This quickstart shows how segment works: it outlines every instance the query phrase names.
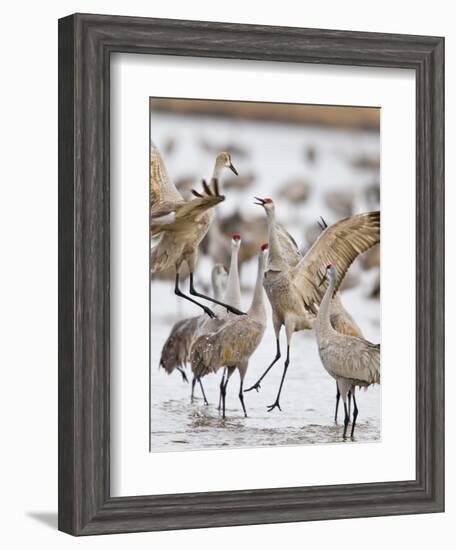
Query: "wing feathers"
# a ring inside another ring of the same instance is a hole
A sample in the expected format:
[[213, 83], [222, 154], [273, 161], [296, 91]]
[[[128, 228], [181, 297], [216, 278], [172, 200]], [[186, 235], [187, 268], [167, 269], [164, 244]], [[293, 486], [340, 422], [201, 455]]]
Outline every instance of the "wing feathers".
[[167, 170], [162, 157], [157, 147], [152, 142], [151, 147], [151, 154], [150, 159], [151, 163], [150, 170], [150, 199], [153, 209], [155, 205], [164, 202], [183, 202], [183, 198], [169, 177]]
[[306, 303], [319, 304], [324, 294], [326, 285], [319, 286], [321, 270], [328, 264], [334, 265], [337, 269], [337, 282], [335, 291], [336, 293], [348, 269], [358, 255], [366, 251], [380, 241], [380, 212], [376, 211], [353, 216], [340, 221], [324, 230], [305, 256], [301, 260], [292, 271], [292, 279]]
[[215, 372], [220, 368], [224, 366], [234, 366], [242, 362], [248, 361], [251, 356], [261, 341], [264, 331], [264, 327], [255, 321], [247, 317], [243, 317], [230, 320], [222, 326], [222, 328], [214, 332], [200, 336], [194, 343], [192, 347], [190, 358], [192, 370], [195, 375], [201, 377], [211, 372]]

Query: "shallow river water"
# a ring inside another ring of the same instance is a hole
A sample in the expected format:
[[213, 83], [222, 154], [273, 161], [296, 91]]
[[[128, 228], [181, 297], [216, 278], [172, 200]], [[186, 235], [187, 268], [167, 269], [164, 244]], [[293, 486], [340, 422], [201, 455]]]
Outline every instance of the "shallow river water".
[[[203, 382], [209, 405], [204, 405], [199, 386], [195, 387], [195, 400], [190, 402], [190, 384], [185, 383], [177, 371], [170, 375], [158, 368], [160, 348], [168, 333], [170, 325], [166, 317], [152, 322], [151, 417], [151, 452], [211, 448], [230, 448], [285, 445], [342, 443], [343, 417], [342, 401], [339, 406], [339, 421], [336, 425], [333, 419], [335, 403], [335, 382], [325, 371], [320, 361], [313, 331], [294, 334], [292, 345], [291, 360], [281, 397], [281, 412], [277, 409], [267, 413], [267, 405], [274, 402], [283, 370], [283, 358], [278, 362], [263, 381], [259, 393], [254, 390], [244, 394], [248, 417], [244, 418], [239, 398], [239, 374], [235, 372], [228, 383], [226, 419], [222, 419], [218, 409], [219, 384], [222, 372], [204, 377]], [[355, 441], [372, 441], [380, 439], [380, 386], [356, 391], [359, 413], [355, 434]], [[368, 338], [375, 342], [379, 342], [379, 327], [375, 320], [379, 303], [362, 297], [359, 288], [343, 293], [344, 302], [351, 311], [362, 309], [365, 318], [356, 317]], [[251, 359], [245, 380], [244, 388], [251, 387], [274, 357], [275, 347], [273, 331], [270, 322], [263, 340]], [[169, 291], [167, 284], [155, 283], [160, 289]], [[283, 350], [285, 346], [284, 334], [282, 338]], [[187, 370], [188, 377], [191, 381], [191, 373]], [[356, 306], [362, 300], [363, 307]]]

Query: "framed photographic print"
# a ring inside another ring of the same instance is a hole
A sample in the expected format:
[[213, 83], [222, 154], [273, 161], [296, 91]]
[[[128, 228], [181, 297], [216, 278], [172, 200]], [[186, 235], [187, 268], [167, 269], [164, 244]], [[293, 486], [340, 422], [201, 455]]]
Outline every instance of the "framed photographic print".
[[74, 535], [130, 532], [444, 511], [444, 463], [443, 373], [444, 325], [443, 38], [78, 14], [59, 20], [59, 529]]

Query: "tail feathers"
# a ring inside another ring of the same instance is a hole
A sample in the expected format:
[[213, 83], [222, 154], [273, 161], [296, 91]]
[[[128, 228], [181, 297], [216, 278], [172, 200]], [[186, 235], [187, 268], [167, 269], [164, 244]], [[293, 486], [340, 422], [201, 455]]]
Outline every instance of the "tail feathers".
[[176, 369], [181, 369], [186, 367], [186, 363], [185, 358], [180, 356], [179, 352], [172, 348], [172, 346], [167, 346], [168, 341], [163, 348], [162, 353], [159, 364], [159, 368], [163, 368], [169, 375]]

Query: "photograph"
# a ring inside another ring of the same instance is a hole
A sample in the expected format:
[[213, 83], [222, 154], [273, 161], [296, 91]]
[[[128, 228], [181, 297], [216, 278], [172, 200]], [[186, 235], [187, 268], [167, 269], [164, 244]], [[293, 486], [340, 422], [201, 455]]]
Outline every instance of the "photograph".
[[362, 9], [359, 2], [270, 3], [193, 1], [6, 2], [2, 7], [2, 201], [1, 359], [2, 371], [1, 536], [3, 549], [154, 550], [281, 550], [301, 544], [317, 550], [391, 549], [404, 541], [413, 550], [454, 548], [456, 513], [456, 402], [450, 394], [456, 380], [455, 314], [456, 288], [451, 278], [454, 259], [456, 186], [445, 183], [456, 179], [456, 117], [450, 115], [456, 88], [456, 32], [452, 4], [438, 0], [432, 4], [384, 2]]
[[150, 98], [150, 452], [381, 441], [380, 343], [381, 339], [380, 255], [380, 108], [167, 98]]

